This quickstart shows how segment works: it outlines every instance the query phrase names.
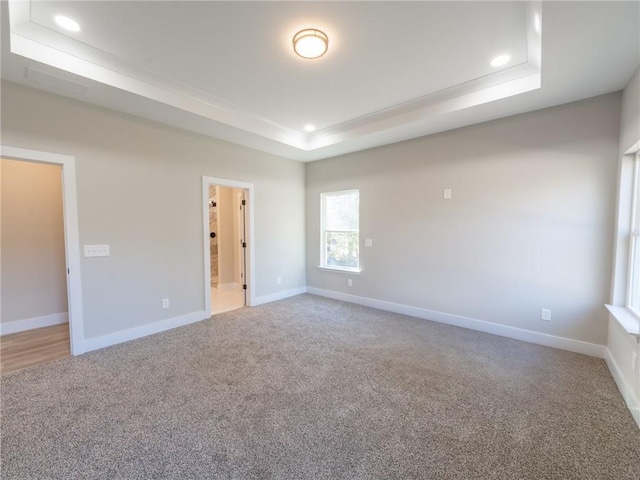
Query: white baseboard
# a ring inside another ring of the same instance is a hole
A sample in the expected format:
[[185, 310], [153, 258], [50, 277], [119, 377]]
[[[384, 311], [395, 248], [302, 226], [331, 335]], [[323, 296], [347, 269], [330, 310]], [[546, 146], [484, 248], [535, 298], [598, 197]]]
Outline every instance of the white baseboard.
[[432, 310], [353, 295], [311, 287], [307, 287], [308, 293], [362, 305], [382, 310], [460, 327], [488, 333], [536, 344], [557, 348], [600, 358], [604, 358], [606, 346], [551, 335], [462, 316]]
[[65, 312], [60, 313], [37, 317], [8, 322], [0, 324], [0, 336], [45, 327], [66, 323], [68, 323], [68, 313]]
[[103, 336], [85, 339], [82, 351], [87, 352], [103, 348], [161, 332], [201, 321], [211, 317], [210, 313], [203, 311], [198, 311], [148, 324], [133, 328], [112, 333]]
[[607, 347], [605, 356], [605, 360], [612, 376], [625, 401], [625, 402], [638, 426], [640, 429], [640, 399], [638, 398], [633, 390], [625, 380], [621, 370], [616, 362], [609, 349]]
[[307, 292], [307, 287], [301, 287], [292, 289], [268, 295], [259, 296], [254, 298], [251, 306], [256, 306], [268, 303], [298, 295], [302, 294]]
[[219, 283], [217, 287], [219, 291], [226, 291], [241, 290], [242, 288], [242, 284], [235, 282], [237, 283], [229, 283], [223, 284]]

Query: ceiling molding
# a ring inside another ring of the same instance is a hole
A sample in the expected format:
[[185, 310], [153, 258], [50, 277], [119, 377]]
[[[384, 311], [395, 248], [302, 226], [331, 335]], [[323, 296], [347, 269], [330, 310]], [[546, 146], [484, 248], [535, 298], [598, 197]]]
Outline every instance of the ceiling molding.
[[345, 141], [357, 137], [371, 134], [431, 117], [468, 108], [540, 88], [541, 84], [541, 57], [542, 43], [541, 38], [542, 2], [538, 1], [526, 2], [526, 11], [527, 61], [489, 75], [466, 82], [416, 99], [309, 134], [309, 150], [313, 150]]
[[445, 114], [461, 110], [540, 88], [541, 82], [541, 43], [542, 1], [526, 2], [525, 14], [527, 50], [527, 61], [482, 77], [314, 132], [307, 134], [255, 115], [247, 110], [184, 84], [145, 69], [35, 23], [30, 18], [31, 1], [9, 0], [10, 42], [11, 52], [36, 61], [140, 96], [307, 152]]

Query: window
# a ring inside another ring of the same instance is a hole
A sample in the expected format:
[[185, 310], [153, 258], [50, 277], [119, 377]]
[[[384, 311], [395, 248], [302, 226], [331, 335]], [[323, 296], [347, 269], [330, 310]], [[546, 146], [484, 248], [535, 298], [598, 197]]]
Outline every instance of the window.
[[321, 194], [321, 267], [354, 272], [359, 272], [359, 190], [348, 190], [350, 191], [329, 192]]
[[640, 151], [635, 156], [633, 180], [633, 191], [632, 218], [630, 240], [629, 271], [628, 286], [627, 303], [628, 307], [640, 316]]

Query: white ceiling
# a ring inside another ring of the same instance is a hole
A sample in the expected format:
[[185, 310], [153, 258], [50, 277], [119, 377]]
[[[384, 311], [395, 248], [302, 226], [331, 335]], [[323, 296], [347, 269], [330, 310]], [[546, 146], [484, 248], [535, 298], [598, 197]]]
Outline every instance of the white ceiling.
[[[2, 78], [302, 161], [315, 160], [622, 89], [640, 62], [640, 2], [181, 2], [11, 1], [3, 6]], [[305, 60], [292, 53], [291, 37], [304, 27], [320, 28], [330, 37], [329, 52], [318, 60]], [[82, 24], [80, 33], [64, 32], [52, 19], [57, 14], [67, 15]], [[513, 60], [503, 67], [490, 67], [491, 58], [508, 52]], [[318, 128], [311, 135], [303, 130], [309, 122]]]

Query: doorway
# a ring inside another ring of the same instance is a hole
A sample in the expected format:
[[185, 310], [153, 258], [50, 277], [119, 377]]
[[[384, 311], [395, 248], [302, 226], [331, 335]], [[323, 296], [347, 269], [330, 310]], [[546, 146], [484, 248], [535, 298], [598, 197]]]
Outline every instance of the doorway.
[[1, 158], [0, 163], [0, 186], [2, 210], [1, 219], [2, 269], [2, 305], [0, 319], [2, 329], [0, 367], [2, 374], [68, 357], [70, 353], [63, 220], [61, 167], [56, 165]]
[[252, 185], [225, 179], [203, 177], [203, 197], [206, 201], [203, 211], [204, 228], [205, 274], [205, 307], [213, 315], [250, 305], [251, 282], [250, 267], [250, 252], [252, 244], [249, 240], [251, 219], [250, 202]]
[[[41, 166], [57, 177], [58, 199], [62, 225], [57, 225], [56, 242], [43, 238], [45, 225], [40, 225], [40, 235], [30, 239], [37, 249], [45, 249], [53, 242], [52, 248], [59, 256], [52, 264], [59, 266], [53, 270], [51, 282], [56, 284], [55, 298], [47, 300], [48, 304], [54, 305], [53, 310], [60, 309], [63, 303], [67, 312], [54, 312], [47, 314], [28, 313], [27, 318], [18, 318], [25, 316], [13, 310], [7, 318], [3, 315], [2, 330], [5, 341], [11, 334], [21, 334], [20, 341], [32, 331], [37, 334], [40, 329], [55, 327], [55, 331], [46, 331], [49, 337], [45, 341], [50, 345], [53, 337], [59, 340], [58, 355], [62, 349], [61, 344], [66, 343], [66, 351], [73, 355], [84, 354], [80, 268], [80, 256], [75, 181], [75, 159], [69, 156], [5, 146], [0, 146], [0, 156], [14, 166], [27, 167], [36, 167]], [[27, 255], [32, 267], [38, 266], [32, 255]], [[36, 303], [44, 301], [44, 295], [38, 294]], [[3, 308], [21, 308], [17, 302], [13, 307], [4, 305]], [[3, 268], [3, 277], [7, 272], [6, 268], [11, 266], [7, 263]], [[19, 248], [26, 248], [27, 241], [22, 241]], [[10, 296], [15, 299], [17, 292], [10, 292]], [[9, 287], [18, 288], [19, 281]], [[44, 201], [38, 206], [45, 210]], [[26, 217], [18, 212], [23, 221]], [[27, 344], [32, 344], [31, 339], [27, 339]], [[3, 242], [5, 248], [11, 244]], [[29, 297], [29, 293], [25, 291], [25, 298]], [[3, 347], [9, 342], [3, 341]], [[20, 272], [25, 274], [26, 268]], [[36, 220], [46, 222], [50, 220]], [[11, 232], [2, 232], [7, 235]]]

